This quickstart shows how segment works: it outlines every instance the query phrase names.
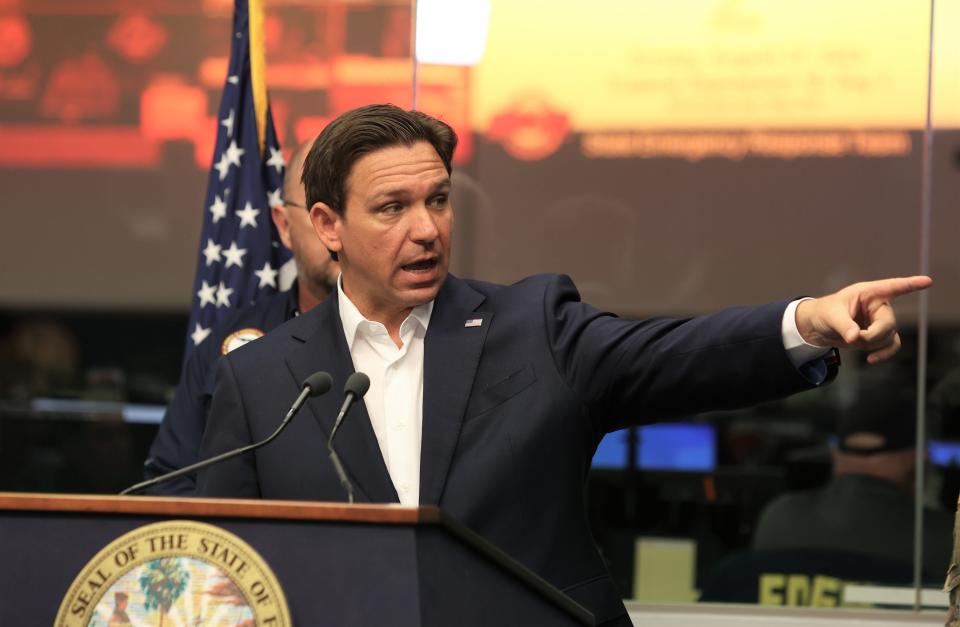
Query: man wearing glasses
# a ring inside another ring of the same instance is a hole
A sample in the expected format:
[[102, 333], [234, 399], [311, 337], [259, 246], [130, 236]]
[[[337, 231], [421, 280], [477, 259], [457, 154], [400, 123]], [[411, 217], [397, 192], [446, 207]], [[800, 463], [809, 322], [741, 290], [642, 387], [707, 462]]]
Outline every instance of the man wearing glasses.
[[[239, 310], [215, 327], [208, 338], [200, 345], [184, 367], [175, 395], [166, 412], [144, 468], [145, 478], [149, 479], [178, 469], [198, 461], [199, 447], [213, 393], [214, 371], [218, 359], [228, 352], [267, 333], [288, 320], [315, 307], [335, 289], [340, 267], [314, 233], [306, 207], [304, 187], [300, 180], [304, 161], [312, 142], [308, 142], [296, 150], [287, 168], [283, 188], [283, 205], [272, 207], [272, 217], [284, 245], [292, 251], [297, 266], [297, 278], [290, 290], [265, 297]], [[159, 484], [149, 492], [160, 495], [193, 495], [195, 486], [195, 476], [191, 475]]]

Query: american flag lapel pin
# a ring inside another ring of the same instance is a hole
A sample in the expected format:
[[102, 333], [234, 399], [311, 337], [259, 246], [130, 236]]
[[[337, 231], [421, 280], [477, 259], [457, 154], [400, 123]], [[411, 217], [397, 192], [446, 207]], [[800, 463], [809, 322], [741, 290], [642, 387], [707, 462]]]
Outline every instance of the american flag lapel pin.
[[474, 319], [469, 319], [465, 321], [464, 326], [466, 328], [473, 328], [480, 327], [483, 322], [482, 318], [472, 318]]

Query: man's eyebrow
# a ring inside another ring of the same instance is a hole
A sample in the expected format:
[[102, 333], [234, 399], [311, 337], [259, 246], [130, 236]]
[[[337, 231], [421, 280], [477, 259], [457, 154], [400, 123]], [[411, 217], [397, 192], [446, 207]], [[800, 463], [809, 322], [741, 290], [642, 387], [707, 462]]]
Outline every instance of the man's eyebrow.
[[[378, 191], [370, 197], [370, 201], [374, 202], [405, 197], [410, 191], [404, 188], [388, 188], [383, 190]], [[450, 178], [446, 178], [439, 180], [431, 186], [431, 193], [435, 193], [444, 190], [449, 190], [452, 186]]]
[[451, 188], [451, 181], [449, 177], [447, 177], [434, 183], [431, 187], [430, 194], [434, 194], [444, 192], [449, 192]]
[[404, 196], [408, 193], [403, 188], [388, 188], [375, 193], [369, 198], [373, 202], [378, 202], [384, 200], [393, 199]]

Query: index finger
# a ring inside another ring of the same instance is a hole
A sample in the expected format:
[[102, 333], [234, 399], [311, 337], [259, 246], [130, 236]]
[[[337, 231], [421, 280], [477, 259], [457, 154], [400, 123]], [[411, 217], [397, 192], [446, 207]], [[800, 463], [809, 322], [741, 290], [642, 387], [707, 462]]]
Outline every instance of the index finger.
[[865, 289], [872, 296], [887, 299], [893, 298], [910, 293], [928, 288], [932, 283], [932, 277], [921, 275], [916, 276], [892, 278], [873, 281], [866, 284]]

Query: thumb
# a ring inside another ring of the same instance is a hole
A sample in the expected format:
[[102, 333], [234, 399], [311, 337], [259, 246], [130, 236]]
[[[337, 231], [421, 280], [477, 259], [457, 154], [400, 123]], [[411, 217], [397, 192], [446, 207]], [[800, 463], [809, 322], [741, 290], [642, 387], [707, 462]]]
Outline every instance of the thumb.
[[854, 321], [846, 307], [842, 302], [837, 299], [831, 299], [828, 305], [823, 312], [822, 317], [823, 322], [834, 336], [842, 339], [845, 344], [850, 345], [856, 343], [860, 336], [860, 326]]
[[857, 324], [851, 320], [849, 326], [840, 334], [846, 344], [854, 344], [859, 339], [861, 330]]

